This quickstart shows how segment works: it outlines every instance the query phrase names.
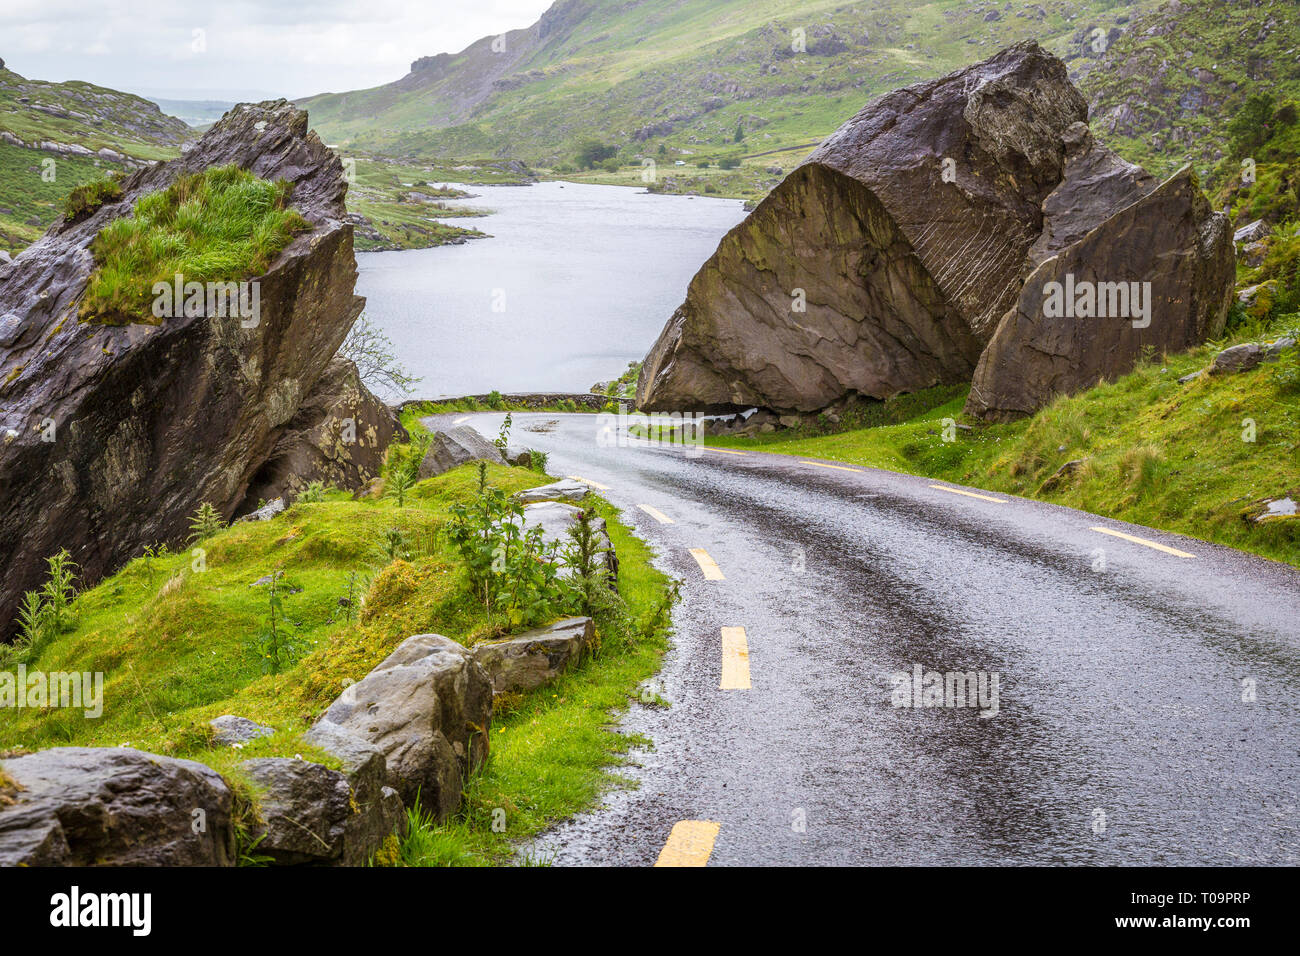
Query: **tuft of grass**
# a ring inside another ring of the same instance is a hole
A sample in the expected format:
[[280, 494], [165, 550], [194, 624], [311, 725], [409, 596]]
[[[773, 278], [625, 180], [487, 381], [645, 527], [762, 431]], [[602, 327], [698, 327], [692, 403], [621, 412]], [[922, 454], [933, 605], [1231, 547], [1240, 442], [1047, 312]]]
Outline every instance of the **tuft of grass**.
[[106, 203], [118, 200], [122, 195], [122, 189], [117, 179], [105, 178], [90, 181], [73, 189], [65, 200], [64, 211], [65, 221], [72, 222], [89, 215]]
[[155, 282], [171, 285], [178, 274], [187, 282], [240, 281], [263, 274], [296, 234], [312, 227], [298, 212], [289, 207], [293, 186], [285, 181], [270, 183], [230, 164], [181, 177], [165, 189], [142, 197], [135, 205], [133, 216], [116, 220], [104, 228], [90, 246], [96, 263], [80, 308], [80, 318], [110, 324], [159, 321], [151, 314]]

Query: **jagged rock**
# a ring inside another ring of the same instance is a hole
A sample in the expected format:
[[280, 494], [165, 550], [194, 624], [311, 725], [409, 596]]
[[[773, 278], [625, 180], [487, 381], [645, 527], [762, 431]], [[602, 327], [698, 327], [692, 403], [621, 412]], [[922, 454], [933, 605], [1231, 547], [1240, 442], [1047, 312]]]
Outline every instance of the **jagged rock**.
[[566, 479], [517, 492], [512, 496], [521, 503], [528, 504], [548, 501], [581, 502], [586, 498], [590, 491], [587, 485], [572, 479]]
[[1291, 337], [1283, 337], [1271, 343], [1243, 343], [1220, 351], [1206, 371], [1211, 376], [1249, 371], [1264, 362], [1277, 360], [1285, 350], [1296, 346], [1296, 339]]
[[289, 758], [263, 758], [243, 762], [241, 767], [257, 789], [257, 799], [264, 825], [255, 831], [258, 853], [268, 855], [278, 864], [289, 865], [338, 860], [342, 854], [346, 824], [351, 812], [349, 805], [351, 793], [346, 777], [341, 773], [312, 762]]
[[95, 865], [140, 866], [227, 866], [235, 863], [235, 838], [231, 822], [232, 794], [218, 773], [196, 762], [155, 755], [128, 748], [55, 748], [3, 761], [0, 767], [18, 786], [10, 806], [0, 801], [0, 866], [72, 866]]
[[500, 449], [493, 443], [484, 438], [476, 429], [463, 425], [434, 433], [431, 444], [418, 470], [418, 478], [422, 480], [442, 474], [456, 467], [473, 461], [484, 460], [497, 464], [506, 464]]
[[[882, 398], [942, 383], [973, 381], [967, 412], [999, 420], [1033, 412], [1061, 391], [1072, 391], [1129, 370], [1144, 346], [1174, 350], [1198, 343], [1222, 328], [1230, 290], [1232, 247], [1225, 217], [1213, 212], [1187, 169], [1162, 184], [1093, 141], [1086, 124], [1087, 108], [1060, 61], [1031, 42], [1014, 46], [975, 66], [877, 99], [838, 130], [731, 232], [692, 281], [687, 296], [646, 358], [638, 385], [638, 405], [644, 410], [727, 412], [754, 404], [782, 415], [819, 411], [849, 398]], [[1117, 321], [1044, 318], [1042, 288], [1068, 273], [1090, 282], [1151, 281], [1158, 315], [1145, 330]], [[781, 423], [751, 418], [742, 433], [762, 434]]]
[[1242, 244], [1250, 243], [1263, 239], [1269, 234], [1270, 230], [1263, 220], [1256, 220], [1235, 231], [1233, 238], [1235, 243]]
[[[645, 410], [727, 411], [756, 405], [785, 412], [816, 411], [855, 393], [884, 399], [903, 391], [968, 380], [1001, 315], [1014, 303], [1025, 257], [1040, 233], [1042, 203], [1061, 181], [1065, 162], [1064, 131], [1087, 118], [1086, 102], [1070, 83], [1064, 65], [1034, 44], [1026, 42], [967, 69], [878, 98], [840, 128], [764, 199], [747, 219], [729, 233], [690, 284], [686, 301], [674, 314], [644, 362], [638, 386], [638, 406]], [[806, 295], [806, 312], [793, 311], [798, 289]]]
[[1045, 480], [1038, 489], [1039, 493], [1053, 490], [1082, 467], [1088, 459], [1083, 458], [1065, 462]]
[[[524, 511], [522, 526], [524, 530], [534, 527], [541, 527], [544, 546], [555, 549], [558, 562], [565, 565], [560, 572], [561, 577], [573, 573], [562, 555], [575, 544], [569, 531], [576, 526], [583, 509], [560, 501], [546, 501], [526, 505]], [[609, 580], [612, 587], [617, 583], [618, 561], [607, 532], [605, 520], [596, 515], [591, 522], [594, 537], [602, 551], [602, 559], [609, 574]]]
[[[1005, 421], [1032, 413], [1060, 394], [1069, 394], [1130, 372], [1145, 350], [1181, 352], [1222, 332], [1235, 276], [1234, 253], [1226, 217], [1212, 212], [1190, 168], [1184, 168], [1149, 194], [1106, 219], [1084, 237], [1038, 266], [1025, 282], [1016, 306], [1003, 318], [974, 375], [965, 411], [988, 420]], [[1076, 299], [1075, 289], [1092, 290], [1096, 317], [1047, 314], [1050, 297]], [[1137, 283], [1145, 314], [1138, 313], [1130, 284]]]
[[429, 634], [408, 638], [361, 681], [346, 688], [322, 716], [320, 724], [330, 723], [356, 734], [376, 747], [386, 758], [386, 781], [408, 805], [419, 804], [442, 820], [460, 805], [462, 781], [487, 758], [492, 710], [492, 688], [487, 675], [464, 647], [442, 636]]
[[[343, 221], [346, 184], [340, 159], [308, 129], [307, 113], [281, 101], [235, 107], [179, 159], [138, 170], [124, 182], [122, 200], [104, 205], [79, 223], [58, 223], [0, 274], [0, 315], [17, 315], [20, 325], [0, 352], [0, 435], [12, 429], [17, 437], [0, 445], [0, 540], [0, 636], [8, 634], [17, 599], [44, 579], [44, 558], [66, 546], [86, 585], [115, 570], [152, 542], [184, 540], [191, 514], [206, 500], [228, 519], [246, 498], [249, 485], [318, 381], [365, 302], [353, 294], [356, 272], [351, 225]], [[88, 246], [103, 227], [129, 213], [135, 201], [188, 173], [223, 164], [242, 166], [261, 178], [294, 182], [292, 204], [314, 227], [291, 242], [260, 279], [260, 321], [255, 325], [196, 316], [117, 326], [78, 321], [77, 306], [94, 264]], [[56, 441], [42, 441], [46, 418], [57, 427]]]
[[286, 510], [287, 506], [284, 497], [280, 497], [262, 505], [262, 506], [238, 519], [237, 523], [252, 521], [267, 521]]
[[494, 693], [530, 690], [552, 681], [570, 667], [579, 663], [595, 637], [594, 623], [590, 617], [576, 617], [559, 621], [549, 626], [532, 630], [507, 640], [479, 643], [472, 648], [473, 657], [485, 670], [492, 682]]
[[327, 721], [320, 721], [303, 735], [303, 739], [339, 760], [352, 791], [353, 814], [349, 817], [344, 834], [344, 845], [341, 861], [346, 865], [354, 865], [367, 859], [392, 833], [404, 838], [407, 831], [407, 819], [402, 798], [395, 789], [387, 785], [387, 763], [383, 753], [377, 747], [353, 732]]
[[274, 734], [274, 730], [246, 718], [234, 715], [222, 715], [208, 722], [215, 731], [211, 741], [218, 746], [231, 746], [246, 743], [257, 738]]
[[251, 482], [246, 500], [254, 502], [281, 496], [295, 497], [314, 481], [350, 491], [363, 488], [381, 472], [385, 451], [392, 440], [404, 441], [407, 437], [395, 411], [371, 393], [360, 379], [354, 362], [336, 355], [279, 438], [271, 454]]

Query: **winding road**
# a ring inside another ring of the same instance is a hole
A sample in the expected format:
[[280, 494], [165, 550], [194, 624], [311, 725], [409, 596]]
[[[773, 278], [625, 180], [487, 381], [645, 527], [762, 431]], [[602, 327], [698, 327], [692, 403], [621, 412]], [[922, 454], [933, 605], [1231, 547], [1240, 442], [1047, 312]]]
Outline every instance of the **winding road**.
[[[548, 452], [550, 472], [591, 482], [657, 551], [659, 565], [683, 582], [672, 648], [655, 688], [672, 706], [633, 706], [621, 726], [655, 741], [627, 772], [637, 786], [611, 791], [599, 807], [549, 831], [526, 851], [559, 865], [1300, 864], [1300, 573], [1287, 566], [1198, 541], [1047, 504], [884, 471], [772, 454], [637, 443], [624, 447], [601, 445], [593, 415], [514, 414], [512, 443]], [[495, 437], [501, 414], [436, 416], [430, 425], [464, 423]]]

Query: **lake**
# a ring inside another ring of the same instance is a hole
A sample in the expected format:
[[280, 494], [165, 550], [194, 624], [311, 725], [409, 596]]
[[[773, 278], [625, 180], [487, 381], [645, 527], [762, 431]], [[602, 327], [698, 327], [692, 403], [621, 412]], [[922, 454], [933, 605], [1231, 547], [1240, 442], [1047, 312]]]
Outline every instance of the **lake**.
[[721, 237], [745, 216], [741, 201], [698, 197], [652, 195], [631, 187], [546, 182], [526, 187], [463, 185], [475, 197], [448, 202], [493, 211], [489, 217], [451, 221], [487, 232], [493, 237], [425, 250], [359, 253], [358, 293], [368, 298], [367, 314], [394, 342], [401, 363], [424, 380], [413, 389], [417, 397], [446, 397], [489, 392], [588, 391], [593, 383], [618, 377], [631, 361], [642, 359], [675, 309], [683, 301], [688, 281], [713, 251]]

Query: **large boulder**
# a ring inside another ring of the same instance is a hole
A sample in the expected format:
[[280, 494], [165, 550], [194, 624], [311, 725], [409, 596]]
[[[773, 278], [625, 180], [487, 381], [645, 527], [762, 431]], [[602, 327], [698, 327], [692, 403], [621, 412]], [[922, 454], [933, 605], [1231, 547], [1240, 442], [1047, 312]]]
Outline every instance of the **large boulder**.
[[492, 710], [492, 682], [466, 648], [440, 635], [427, 634], [410, 637], [363, 679], [347, 688], [322, 716], [321, 724], [329, 723], [353, 733], [376, 747], [386, 758], [386, 784], [396, 790], [407, 805], [419, 804], [441, 820], [458, 808], [464, 779], [487, 758]]
[[235, 863], [235, 838], [231, 821], [232, 795], [224, 780], [213, 770], [195, 762], [164, 757], [127, 748], [93, 748], [72, 747], [51, 749], [0, 762], [0, 788], [6, 775], [17, 787], [0, 791], [0, 866], [112, 865], [117, 866], [227, 866]]
[[[208, 501], [228, 519], [248, 497], [250, 485], [317, 384], [365, 302], [353, 293], [356, 273], [351, 224], [344, 221], [346, 184], [341, 160], [308, 129], [308, 114], [283, 101], [235, 107], [179, 159], [139, 170], [123, 183], [123, 196], [75, 222], [60, 222], [0, 273], [0, 541], [0, 638], [8, 634], [17, 599], [43, 579], [46, 556], [67, 547], [83, 582], [93, 582], [158, 541], [184, 541], [193, 510]], [[290, 242], [260, 279], [260, 321], [193, 316], [114, 325], [78, 320], [78, 304], [95, 264], [89, 246], [105, 225], [130, 214], [135, 201], [170, 184], [178, 177], [222, 164], [236, 164], [265, 179], [293, 182], [292, 204], [313, 226]]]
[[370, 392], [359, 376], [354, 362], [336, 355], [282, 433], [270, 455], [250, 484], [245, 501], [271, 500], [277, 497], [294, 498], [313, 482], [348, 490], [359, 490], [380, 474], [386, 449], [392, 440], [404, 441], [407, 437], [395, 411]]
[[975, 371], [966, 411], [991, 421], [1005, 421], [1030, 414], [1058, 395], [1071, 393], [1130, 372], [1144, 351], [1182, 351], [1222, 332], [1232, 291], [1235, 256], [1227, 218], [1212, 212], [1190, 169], [1186, 167], [1156, 189], [1105, 220], [1079, 240], [1040, 264], [1025, 282], [1016, 305], [1003, 319]]
[[498, 464], [507, 464], [499, 447], [485, 438], [471, 426], [462, 425], [434, 433], [426, 454], [418, 469], [417, 477], [421, 480], [439, 475], [461, 465], [480, 460]]
[[1024, 259], [1041, 232], [1041, 203], [1061, 181], [1065, 162], [1064, 130], [1086, 118], [1086, 102], [1069, 82], [1065, 65], [1029, 42], [949, 76], [892, 93], [873, 101], [818, 148], [727, 236], [690, 284], [685, 303], [676, 311], [644, 362], [638, 386], [637, 405], [646, 410], [724, 411], [759, 406], [781, 411], [815, 411], [853, 393], [882, 398], [944, 382], [967, 381], [1000, 317], [1013, 302]]
[[478, 643], [472, 649], [473, 656], [489, 676], [496, 694], [527, 691], [551, 682], [570, 667], [578, 664], [591, 646], [595, 636], [594, 622], [588, 617], [575, 617], [562, 620], [545, 627], [534, 629], [506, 640]]
[[[1232, 282], [1232, 241], [1225, 217], [1213, 212], [1187, 169], [1163, 184], [1096, 143], [1086, 127], [1086, 105], [1059, 61], [1031, 42], [1009, 48], [979, 65], [881, 97], [840, 128], [728, 235], [698, 274], [643, 364], [637, 402], [643, 410], [724, 412], [755, 406], [783, 415], [831, 410], [861, 395], [879, 399], [941, 383], [974, 382], [966, 411], [995, 421], [1033, 412], [1062, 391], [1072, 391], [1130, 370], [1145, 348], [1177, 350], [1203, 341], [1223, 328]], [[1092, 282], [1151, 282], [1154, 314], [1150, 325], [1042, 314], [1043, 289], [1069, 275]]]

